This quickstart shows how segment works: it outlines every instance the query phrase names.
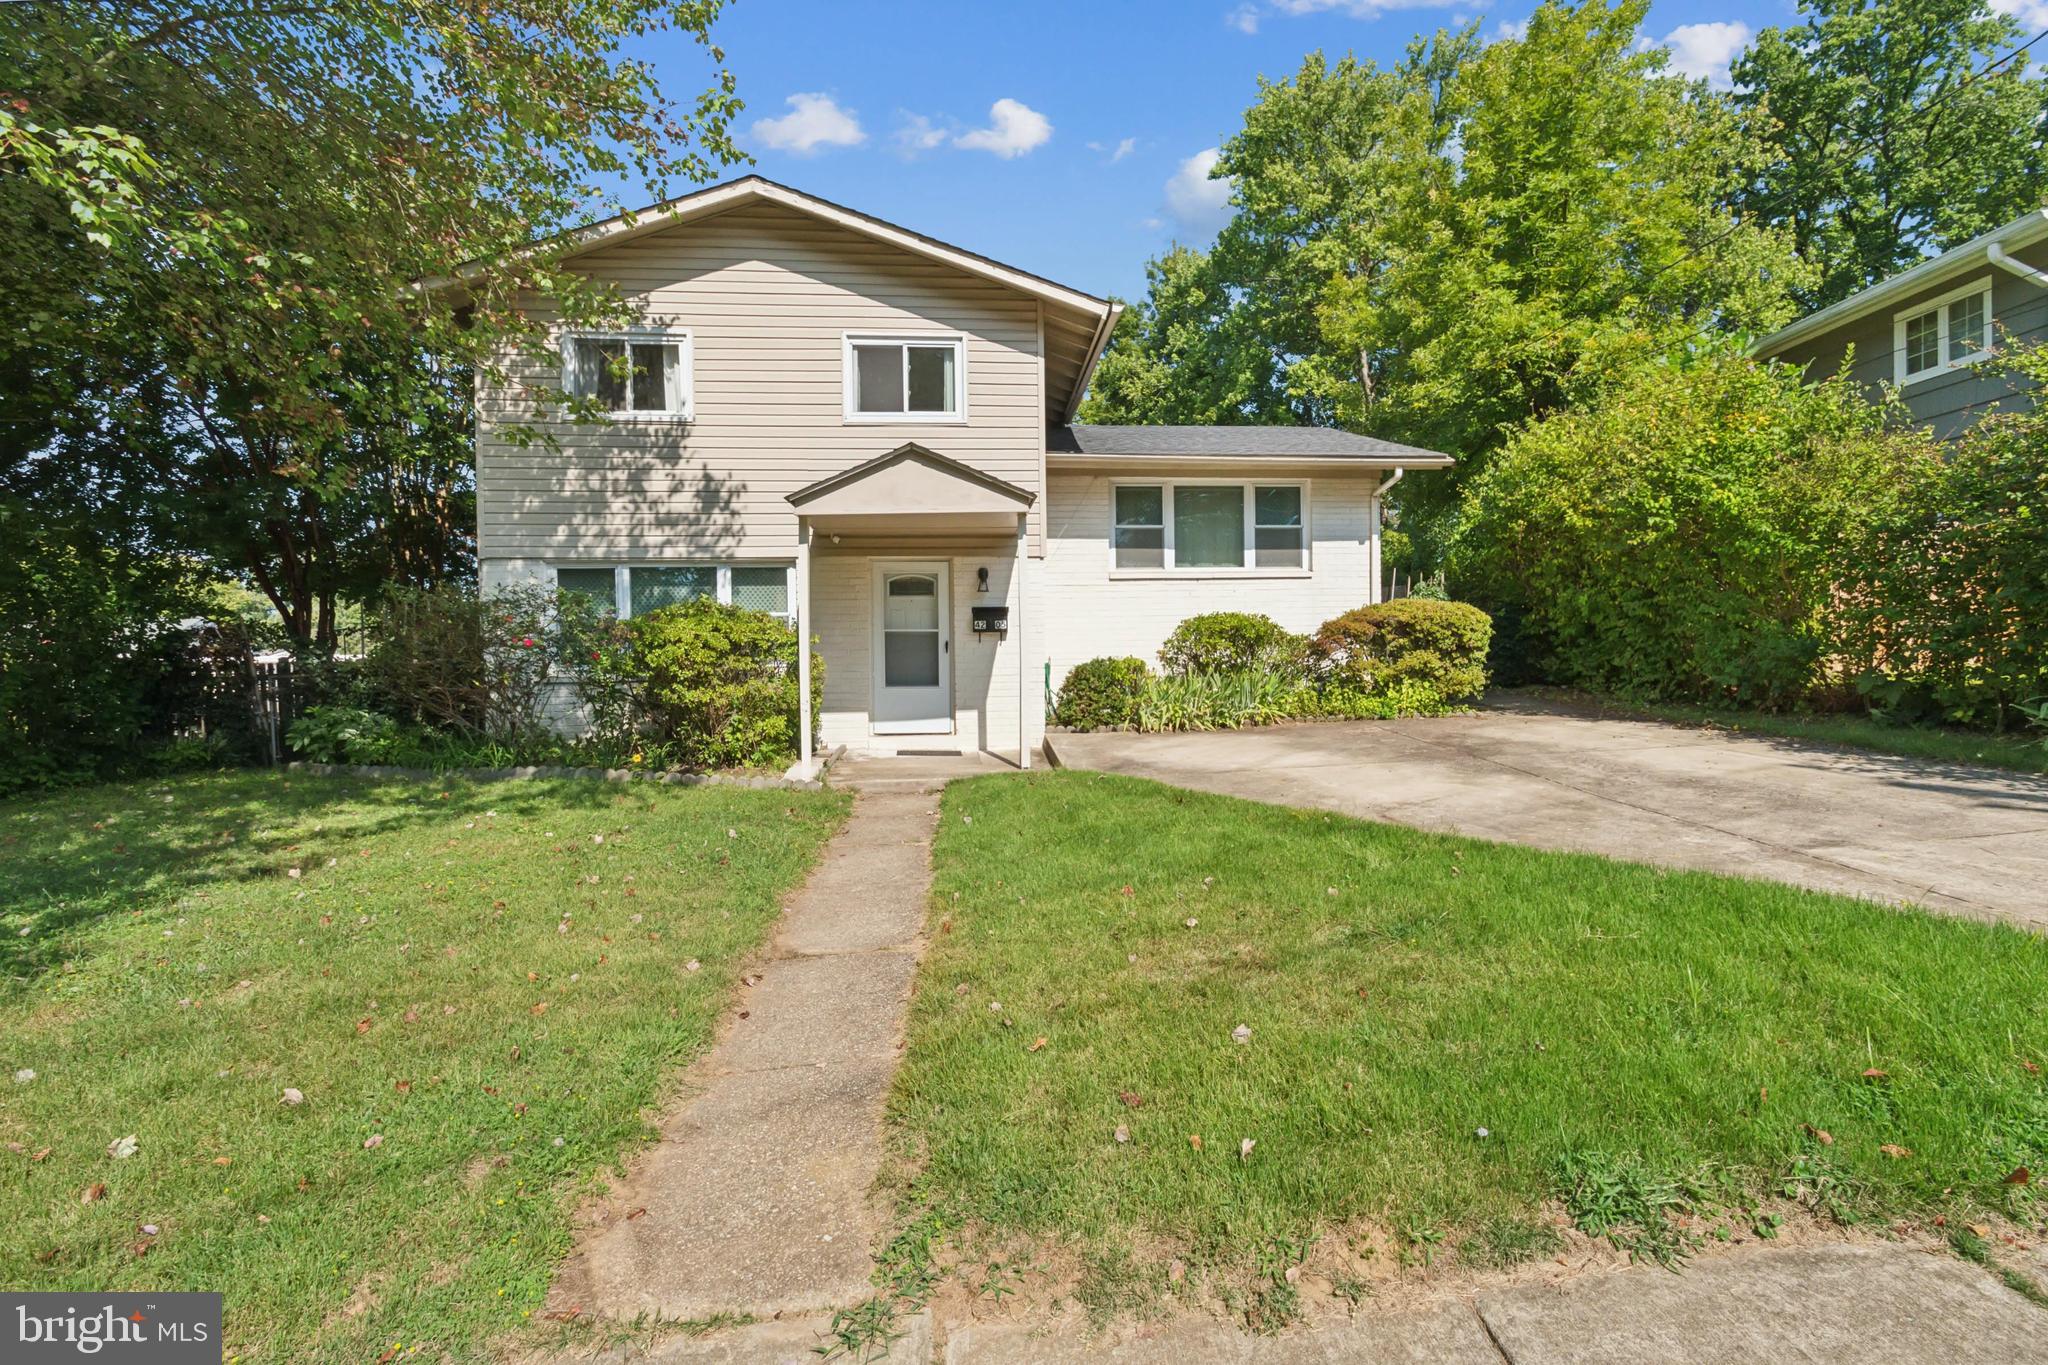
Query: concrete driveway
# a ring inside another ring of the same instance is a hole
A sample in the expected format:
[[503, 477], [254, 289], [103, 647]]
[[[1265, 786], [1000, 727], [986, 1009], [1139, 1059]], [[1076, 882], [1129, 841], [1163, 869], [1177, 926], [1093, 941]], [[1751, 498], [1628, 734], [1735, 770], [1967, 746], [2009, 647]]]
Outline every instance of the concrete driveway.
[[1426, 829], [1772, 880], [2048, 930], [2048, 778], [1823, 747], [1799, 742], [1587, 715], [1516, 699], [1466, 716], [1381, 722], [1321, 723], [1203, 734], [1054, 734], [1050, 744], [1062, 766], [1122, 773], [1280, 804], [1322, 808]]

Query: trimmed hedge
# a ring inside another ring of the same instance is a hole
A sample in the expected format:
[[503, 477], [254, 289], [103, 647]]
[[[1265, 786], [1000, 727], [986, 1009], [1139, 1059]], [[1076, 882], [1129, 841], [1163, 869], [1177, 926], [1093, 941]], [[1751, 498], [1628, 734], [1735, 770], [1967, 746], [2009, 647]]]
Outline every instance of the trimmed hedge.
[[1181, 622], [1163, 644], [1158, 654], [1163, 668], [1170, 675], [1222, 672], [1270, 672], [1297, 678], [1303, 676], [1308, 641], [1284, 629], [1264, 614], [1240, 612], [1218, 612], [1195, 615]]
[[1362, 693], [1408, 684], [1426, 685], [1448, 702], [1477, 696], [1486, 687], [1486, 658], [1491, 636], [1491, 617], [1471, 604], [1429, 598], [1411, 597], [1359, 608], [1326, 622], [1313, 637], [1312, 652], [1320, 672], [1333, 685]]
[[1055, 717], [1060, 723], [1076, 731], [1122, 728], [1135, 724], [1138, 699], [1150, 674], [1144, 662], [1136, 657], [1101, 657], [1076, 665], [1064, 681], [1055, 704]]

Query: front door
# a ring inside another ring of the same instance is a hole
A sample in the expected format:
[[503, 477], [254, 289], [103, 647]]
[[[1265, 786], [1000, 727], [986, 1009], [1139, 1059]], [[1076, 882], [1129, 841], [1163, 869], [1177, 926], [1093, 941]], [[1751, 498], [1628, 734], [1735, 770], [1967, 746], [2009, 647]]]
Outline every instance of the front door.
[[872, 727], [876, 734], [940, 734], [952, 732], [948, 566], [942, 562], [887, 562], [874, 566], [874, 677]]

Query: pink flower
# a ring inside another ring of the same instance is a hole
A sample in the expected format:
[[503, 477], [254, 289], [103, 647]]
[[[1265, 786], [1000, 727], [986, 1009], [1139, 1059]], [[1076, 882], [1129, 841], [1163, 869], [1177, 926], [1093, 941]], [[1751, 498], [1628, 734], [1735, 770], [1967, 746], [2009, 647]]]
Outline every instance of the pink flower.
[[534, 646], [534, 640], [530, 637], [524, 637], [521, 641], [522, 647], [530, 648]]

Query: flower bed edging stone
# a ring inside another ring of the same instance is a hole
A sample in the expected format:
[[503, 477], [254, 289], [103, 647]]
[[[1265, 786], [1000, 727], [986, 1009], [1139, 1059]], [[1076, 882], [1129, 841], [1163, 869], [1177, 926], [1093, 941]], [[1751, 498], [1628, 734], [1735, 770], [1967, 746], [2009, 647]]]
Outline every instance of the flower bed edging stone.
[[657, 772], [558, 765], [539, 765], [510, 767], [433, 769], [387, 765], [331, 764], [294, 760], [287, 765], [289, 770], [319, 776], [350, 776], [424, 781], [451, 778], [481, 781], [560, 779], [600, 780], [613, 782], [644, 781], [687, 786], [729, 786], [753, 789], [823, 790], [825, 784], [817, 778], [801, 780], [716, 773], [692, 773], [670, 770]]

